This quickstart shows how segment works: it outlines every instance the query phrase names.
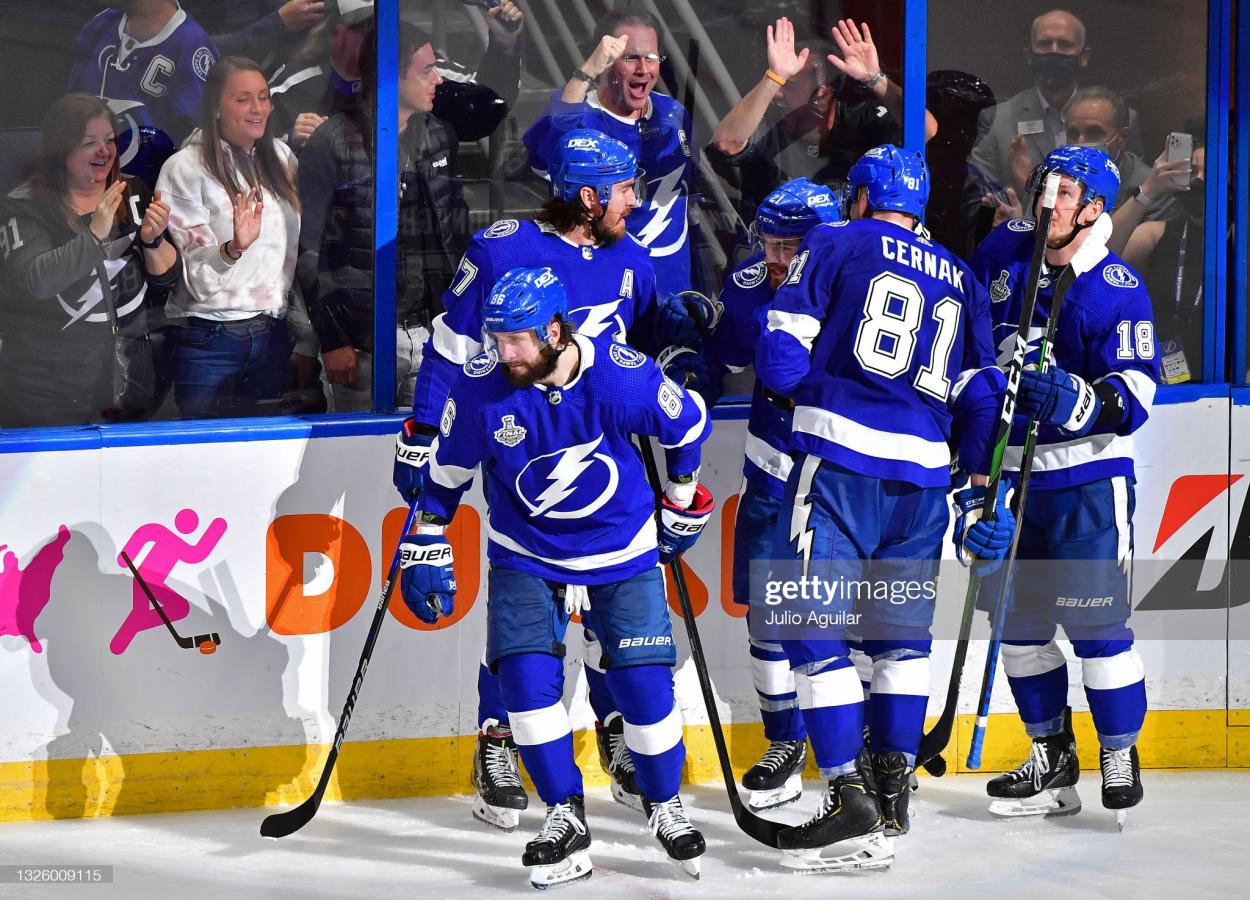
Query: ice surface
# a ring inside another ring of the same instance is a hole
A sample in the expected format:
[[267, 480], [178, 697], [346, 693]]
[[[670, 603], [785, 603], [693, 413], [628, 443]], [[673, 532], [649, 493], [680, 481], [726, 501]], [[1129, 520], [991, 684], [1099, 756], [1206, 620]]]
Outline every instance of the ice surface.
[[[709, 842], [699, 883], [684, 878], [665, 858], [640, 816], [612, 802], [606, 787], [590, 790], [587, 805], [595, 870], [592, 880], [556, 890], [558, 898], [716, 897], [722, 900], [757, 897], [826, 898], [841, 890], [859, 897], [1053, 897], [1055, 890], [1108, 898], [1242, 896], [1250, 848], [1250, 772], [1144, 772], [1144, 803], [1131, 813], [1125, 832], [1117, 833], [1113, 814], [1100, 806], [1097, 773], [1085, 773], [1078, 787], [1085, 807], [1079, 815], [1058, 819], [992, 820], [985, 810], [984, 776], [923, 777], [911, 834], [897, 841], [897, 860], [889, 871], [798, 876], [780, 870], [777, 852], [753, 843], [736, 829], [722, 789], [705, 785], [682, 792], [691, 817]], [[267, 810], [252, 809], [0, 825], [0, 864], [114, 865], [113, 885], [0, 885], [0, 897], [154, 897], [190, 900], [197, 898], [414, 898], [536, 896], [519, 861], [523, 846], [539, 829], [543, 814], [534, 797], [515, 834], [503, 834], [471, 819], [469, 796], [326, 805], [303, 831], [277, 842], [259, 837], [258, 827]], [[800, 803], [772, 814], [794, 822], [813, 811], [821, 785], [809, 781]]]

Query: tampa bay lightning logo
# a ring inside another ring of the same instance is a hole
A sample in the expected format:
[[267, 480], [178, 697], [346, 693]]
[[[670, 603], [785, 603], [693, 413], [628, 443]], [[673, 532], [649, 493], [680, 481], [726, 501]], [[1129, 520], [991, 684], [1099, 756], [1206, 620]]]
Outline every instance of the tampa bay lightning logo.
[[1124, 288], [1135, 288], [1140, 284], [1139, 279], [1125, 266], [1121, 264], [1112, 264], [1105, 267], [1103, 271], [1103, 279], [1113, 287]]
[[733, 282], [743, 289], [751, 289], [762, 283], [767, 278], [767, 265], [761, 261], [753, 265], [742, 269], [733, 274]]
[[640, 352], [624, 344], [614, 342], [609, 349], [609, 355], [616, 364], [624, 368], [635, 368], [641, 366], [645, 361], [646, 357]]
[[604, 439], [601, 435], [591, 441], [562, 449], [531, 460], [517, 476], [515, 482], [517, 495], [533, 517], [542, 516], [553, 519], [580, 519], [591, 515], [605, 505], [615, 493], [619, 482], [619, 472], [616, 462], [607, 454], [597, 451]]
[[[68, 318], [61, 330], [68, 328], [80, 321], [96, 324], [106, 323], [109, 319], [107, 309], [102, 303], [104, 298], [103, 289], [99, 279], [93, 277], [88, 287], [77, 298], [71, 297], [67, 298], [63, 293], [56, 294], [57, 301]], [[116, 317], [125, 317], [136, 311], [143, 302], [146, 295], [146, 283], [142, 283], [134, 296], [116, 309]], [[111, 285], [117, 284], [117, 275], [126, 267], [128, 260], [124, 259], [106, 259], [103, 264]]]
[[507, 219], [496, 222], [484, 230], [483, 237], [493, 239], [506, 237], [514, 233], [519, 229], [520, 225], [519, 221], [515, 219]]
[[1022, 233], [1028, 232], [1032, 232], [1036, 226], [1034, 221], [1025, 219], [1012, 219], [1007, 222], [1007, 227], [1010, 231]]
[[465, 374], [471, 377], [482, 377], [490, 373], [496, 367], [497, 361], [497, 357], [493, 351], [489, 351], [478, 355], [469, 360], [463, 367]]
[[591, 338], [606, 336], [619, 341], [624, 341], [626, 336], [626, 325], [618, 310], [622, 301], [618, 299], [608, 303], [590, 305], [576, 308], [569, 311], [569, 318], [575, 325], [578, 333]]

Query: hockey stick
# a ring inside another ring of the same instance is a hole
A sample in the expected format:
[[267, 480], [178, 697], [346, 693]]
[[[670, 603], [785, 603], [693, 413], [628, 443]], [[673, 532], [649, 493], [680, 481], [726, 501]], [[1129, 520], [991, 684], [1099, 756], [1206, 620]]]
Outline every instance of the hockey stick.
[[221, 644], [218, 633], [197, 635], [191, 638], [180, 636], [162, 607], [126, 552], [122, 551], [120, 555], [162, 620], [177, 644], [184, 649], [195, 648], [207, 643], [212, 645], [213, 650], [203, 650], [207, 653], [212, 652]]
[[[261, 823], [260, 832], [264, 837], [281, 838], [291, 834], [303, 827], [314, 817], [324, 796], [356, 703], [370, 659], [386, 614], [391, 594], [399, 573], [401, 547], [397, 544], [386, 579], [382, 587], [377, 606], [338, 725], [333, 744], [313, 793], [295, 808], [267, 816]], [[417, 513], [417, 503], [414, 499], [402, 528], [400, 542], [411, 530]]]
[[[1019, 382], [1028, 346], [1028, 338], [1035, 309], [1048, 232], [1059, 185], [1059, 175], [1052, 173], [1045, 181], [1041, 209], [1036, 227], [1012, 358], [1006, 370], [1007, 385], [1002, 404], [982, 513], [982, 518], [994, 521], [1003, 461], [1010, 437]], [[940, 755], [950, 741], [956, 714], [962, 674], [965, 663], [980, 586], [980, 577], [971, 569], [944, 708], [933, 728], [923, 736], [917, 756], [918, 767], [923, 766], [933, 775], [940, 776], [947, 768]]]
[[[733, 774], [704, 654], [686, 584], [683, 566], [679, 557], [669, 564], [678, 595], [681, 612], [695, 666], [731, 808], [736, 822], [743, 833], [769, 847], [778, 848], [778, 833], [788, 826], [756, 815], [741, 800]], [[657, 498], [661, 493], [658, 471], [650, 441], [647, 437], [639, 436], [638, 442], [650, 485]]]
[[[1018, 546], [1040, 424], [1036, 418], [1030, 418], [1020, 466], [1020, 482], [1013, 502], [1019, 512], [1016, 529], [1003, 569], [1001, 586], [991, 617], [991, 633], [970, 749], [966, 762], [969, 769], [979, 769], [992, 689], [995, 678], [1010, 589], [1011, 576], [1016, 558]], [[1110, 218], [1100, 218], [1069, 264], [1062, 270], [1057, 278], [1043, 338], [1040, 344], [1039, 369], [1045, 371], [1049, 366], [1048, 358], [1054, 343], [1059, 317], [1069, 289], [1077, 277], [1090, 269], [1105, 256], [1105, 244], [1110, 232]]]

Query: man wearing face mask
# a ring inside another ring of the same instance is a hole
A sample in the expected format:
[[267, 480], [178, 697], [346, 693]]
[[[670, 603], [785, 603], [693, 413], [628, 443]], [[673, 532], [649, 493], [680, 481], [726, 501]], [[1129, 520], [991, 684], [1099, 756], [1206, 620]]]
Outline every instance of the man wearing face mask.
[[[1034, 80], [1032, 86], [982, 112], [978, 120], [978, 139], [969, 158], [969, 171], [963, 206], [965, 220], [971, 227], [981, 207], [1013, 206], [1021, 201], [1023, 185], [1032, 171], [1056, 147], [1070, 143], [1066, 131], [1081, 72], [1088, 66], [1092, 51], [1087, 43], [1084, 22], [1064, 10], [1051, 10], [1033, 20], [1026, 59]], [[1136, 112], [1129, 110], [1128, 149], [1140, 155], [1142, 145]]]

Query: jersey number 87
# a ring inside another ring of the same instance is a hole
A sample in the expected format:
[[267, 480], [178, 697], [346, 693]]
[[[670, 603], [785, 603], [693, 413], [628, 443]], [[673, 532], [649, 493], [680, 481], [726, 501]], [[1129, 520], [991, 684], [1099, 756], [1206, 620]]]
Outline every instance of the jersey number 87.
[[[910, 370], [926, 303], [923, 293], [915, 282], [892, 273], [884, 273], [871, 280], [854, 346], [855, 357], [864, 369], [892, 379]], [[929, 363], [918, 372], [914, 382], [916, 389], [945, 402], [952, 384], [946, 374], [961, 315], [961, 303], [947, 296], [932, 308], [932, 317], [937, 321], [937, 332], [933, 341]]]

